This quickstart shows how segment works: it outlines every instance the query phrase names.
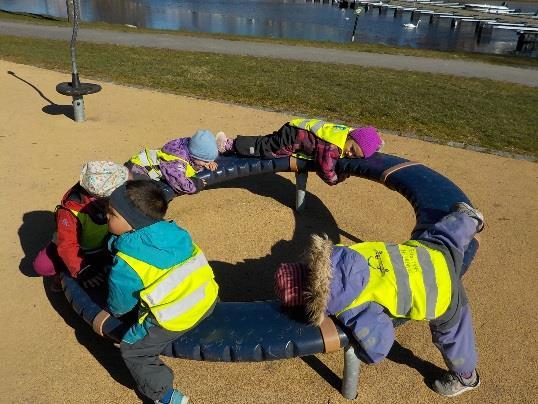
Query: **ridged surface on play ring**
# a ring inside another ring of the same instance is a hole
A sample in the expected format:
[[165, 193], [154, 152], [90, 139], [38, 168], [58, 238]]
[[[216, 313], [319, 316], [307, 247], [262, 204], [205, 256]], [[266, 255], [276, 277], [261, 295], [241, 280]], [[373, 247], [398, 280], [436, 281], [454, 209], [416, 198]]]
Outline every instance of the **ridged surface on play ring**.
[[[212, 314], [192, 330], [184, 334], [166, 348], [163, 354], [170, 356], [197, 360], [218, 361], [258, 361], [282, 359], [324, 352], [324, 345], [319, 328], [308, 325], [297, 316], [282, 311], [278, 301], [261, 301], [256, 302], [218, 302]], [[421, 164], [410, 162], [399, 157], [378, 153], [368, 159], [341, 159], [338, 164], [338, 170], [383, 184], [401, 194], [409, 200], [415, 210], [417, 221], [414, 231], [422, 229], [437, 221], [448, 213], [453, 205], [460, 201], [471, 203], [464, 193], [453, 183], [445, 177]], [[265, 173], [290, 171], [289, 158], [266, 160], [254, 158], [222, 157], [217, 160], [219, 165], [215, 172], [203, 171], [199, 176], [209, 185], [215, 185], [232, 179]], [[67, 298], [75, 310], [88, 324], [93, 325], [95, 317], [103, 310], [104, 305], [98, 303], [99, 299], [91, 298], [78, 282], [64, 273], [62, 277], [62, 284]], [[120, 340], [129, 325], [111, 316], [101, 326], [102, 334], [114, 340]], [[464, 266], [469, 266], [478, 248], [478, 242], [473, 240], [465, 253]], [[336, 324], [341, 348], [349, 344], [348, 335]], [[301, 161], [300, 169], [312, 171], [315, 167], [309, 162]]]

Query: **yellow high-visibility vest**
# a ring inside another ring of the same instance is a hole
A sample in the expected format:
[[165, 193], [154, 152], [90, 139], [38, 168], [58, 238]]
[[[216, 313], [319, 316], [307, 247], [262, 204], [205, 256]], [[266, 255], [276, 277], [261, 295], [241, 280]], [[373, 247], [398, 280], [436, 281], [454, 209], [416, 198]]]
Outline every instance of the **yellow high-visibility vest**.
[[93, 250], [101, 250], [105, 245], [105, 239], [108, 233], [108, 224], [96, 224], [91, 218], [89, 214], [83, 213], [72, 209], [68, 209], [77, 217], [82, 229], [80, 236], [80, 245], [82, 249], [87, 252], [91, 252]]
[[144, 149], [137, 154], [131, 157], [129, 161], [136, 165], [144, 167], [147, 170], [150, 177], [155, 180], [159, 180], [162, 178], [162, 174], [159, 168], [159, 161], [182, 161], [186, 167], [185, 173], [187, 177], [192, 177], [196, 174], [196, 170], [192, 167], [188, 161], [182, 158], [162, 151], [163, 150]]
[[341, 156], [342, 158], [344, 148], [348, 135], [354, 128], [349, 127], [344, 125], [340, 125], [326, 122], [318, 119], [294, 119], [288, 123], [291, 126], [307, 130], [315, 134], [319, 138], [339, 147], [341, 152]]
[[446, 312], [451, 302], [452, 283], [448, 265], [442, 252], [432, 249], [414, 239], [403, 244], [395, 244], [379, 242], [366, 242], [353, 245], [349, 247], [357, 252], [367, 260], [370, 272], [370, 276], [367, 284], [361, 293], [345, 308], [336, 315], [339, 315], [345, 311], [370, 301], [378, 303], [387, 309], [393, 317], [409, 318], [416, 320], [431, 320], [439, 317]]
[[214, 279], [214, 274], [206, 258], [200, 248], [195, 245], [191, 257], [184, 261], [167, 269], [160, 269], [148, 263], [130, 256], [122, 252], [116, 253], [138, 274], [145, 288], [140, 293], [141, 303], [144, 313], [138, 320], [142, 323], [150, 311], [161, 327], [173, 331], [181, 331], [189, 329], [201, 319], [216, 301], [218, 294], [218, 286]]

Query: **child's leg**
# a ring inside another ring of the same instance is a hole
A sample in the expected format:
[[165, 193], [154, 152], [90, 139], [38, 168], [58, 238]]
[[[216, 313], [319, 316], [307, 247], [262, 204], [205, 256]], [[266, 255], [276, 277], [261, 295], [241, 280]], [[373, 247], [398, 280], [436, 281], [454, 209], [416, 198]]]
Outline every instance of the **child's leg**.
[[434, 326], [434, 324], [430, 323], [430, 328], [432, 335], [432, 340], [442, 354], [448, 369], [456, 373], [468, 373], [474, 370], [477, 362], [477, 358], [471, 312], [468, 303], [461, 308], [459, 315], [460, 319], [454, 325], [445, 330]]
[[122, 340], [120, 347], [121, 353], [125, 363], [134, 379], [140, 392], [147, 397], [153, 400], [160, 400], [167, 391], [173, 388], [173, 372], [161, 360], [159, 356], [163, 349], [171, 342], [178, 338], [183, 333], [169, 331], [157, 326], [153, 326], [148, 329], [148, 333], [146, 336], [132, 344]]
[[413, 239], [439, 244], [440, 243], [453, 250], [462, 257], [468, 245], [476, 233], [477, 227], [476, 221], [464, 213], [458, 212], [453, 212], [444, 217], [439, 221], [426, 230], [421, 233], [414, 235]]
[[44, 276], [52, 276], [58, 273], [63, 267], [63, 263], [59, 257], [57, 253], [56, 245], [54, 243], [50, 242], [45, 248], [40, 251], [36, 257], [33, 262], [33, 268], [35, 272], [39, 275]]
[[459, 315], [459, 321], [448, 329], [437, 328], [432, 321], [430, 324], [430, 328], [432, 335], [432, 340], [442, 354], [445, 362], [450, 371], [434, 382], [432, 387], [434, 391], [444, 396], [450, 397], [458, 395], [466, 391], [476, 388], [480, 385], [480, 379], [476, 370], [477, 358], [472, 320], [469, 305], [467, 304], [461, 308]]
[[238, 136], [234, 144], [235, 150], [238, 155], [253, 157], [260, 157], [270, 159], [276, 157], [280, 157], [292, 154], [293, 150], [292, 149], [297, 133], [297, 129], [286, 124], [277, 131], [265, 136]]

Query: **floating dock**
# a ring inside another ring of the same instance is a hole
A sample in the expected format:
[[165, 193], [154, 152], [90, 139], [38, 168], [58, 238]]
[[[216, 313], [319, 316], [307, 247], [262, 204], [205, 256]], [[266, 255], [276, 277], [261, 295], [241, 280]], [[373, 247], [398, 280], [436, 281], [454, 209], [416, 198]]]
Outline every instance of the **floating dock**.
[[400, 16], [404, 13], [410, 13], [410, 20], [415, 21], [427, 18], [429, 23], [433, 24], [441, 20], [449, 20], [451, 29], [455, 29], [462, 23], [468, 23], [475, 24], [475, 32], [478, 43], [484, 34], [490, 34], [495, 29], [514, 31], [518, 36], [516, 51], [535, 51], [538, 38], [538, 13], [509, 13], [497, 14], [481, 11], [464, 9], [465, 5], [461, 3], [451, 3], [438, 0], [391, 0], [390, 4], [375, 0], [332, 0], [332, 4], [337, 4], [341, 8], [351, 8], [364, 7], [365, 11], [378, 9], [380, 14], [385, 14], [391, 11], [395, 17]]

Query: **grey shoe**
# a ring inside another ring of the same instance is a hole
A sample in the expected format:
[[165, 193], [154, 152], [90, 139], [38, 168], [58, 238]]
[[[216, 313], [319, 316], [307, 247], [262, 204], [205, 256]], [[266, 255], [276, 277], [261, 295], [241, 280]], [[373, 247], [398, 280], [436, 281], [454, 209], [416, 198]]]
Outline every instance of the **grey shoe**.
[[452, 207], [452, 211], [464, 213], [477, 221], [477, 233], [481, 232], [484, 227], [484, 218], [482, 213], [468, 204], [464, 202], [458, 202]]
[[476, 370], [474, 370], [470, 378], [465, 379], [453, 372], [449, 372], [445, 374], [442, 378], [435, 381], [432, 387], [434, 391], [443, 396], [447, 397], [451, 397], [459, 395], [467, 391], [477, 388], [480, 384], [480, 378]]

